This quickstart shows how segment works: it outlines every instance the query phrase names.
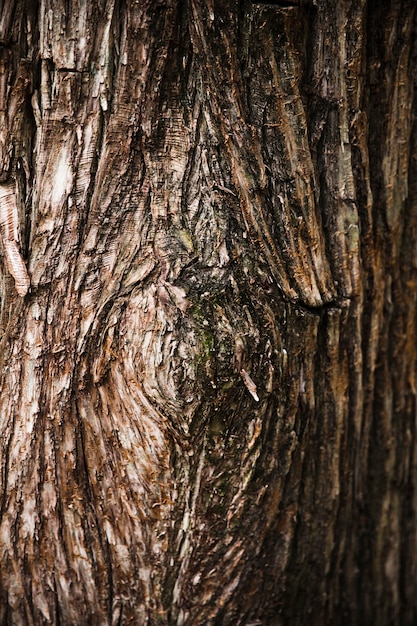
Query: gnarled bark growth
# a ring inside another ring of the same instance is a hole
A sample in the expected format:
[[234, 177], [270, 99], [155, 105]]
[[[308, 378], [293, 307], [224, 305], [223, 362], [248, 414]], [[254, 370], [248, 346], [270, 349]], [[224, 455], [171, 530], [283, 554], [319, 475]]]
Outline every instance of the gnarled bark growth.
[[4, 0], [0, 5], [0, 233], [2, 247], [0, 425], [0, 624], [125, 624], [232, 625], [414, 624], [417, 618], [416, 419], [417, 174], [415, 75], [416, 6], [414, 0], [319, 0], [296, 7], [232, 0], [101, 0], [96, 2], [53, 0]]

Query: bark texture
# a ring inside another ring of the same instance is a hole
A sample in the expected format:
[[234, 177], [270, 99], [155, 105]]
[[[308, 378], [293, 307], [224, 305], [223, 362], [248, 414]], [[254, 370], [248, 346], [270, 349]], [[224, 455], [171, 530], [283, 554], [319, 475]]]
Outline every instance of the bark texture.
[[411, 625], [417, 622], [417, 340], [416, 333], [417, 263], [416, 1], [412, 0], [323, 0], [264, 4], [232, 0], [3, 0], [0, 4], [0, 208], [1, 268], [0, 473], [0, 623], [6, 625], [229, 625], [234, 626]]

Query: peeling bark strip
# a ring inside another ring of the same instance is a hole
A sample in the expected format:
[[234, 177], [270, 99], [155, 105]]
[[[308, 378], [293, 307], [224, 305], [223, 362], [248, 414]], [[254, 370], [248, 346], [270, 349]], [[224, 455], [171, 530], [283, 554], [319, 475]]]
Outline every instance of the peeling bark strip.
[[19, 247], [18, 210], [16, 200], [16, 191], [14, 183], [7, 184], [9, 185], [0, 184], [0, 235], [7, 268], [10, 273], [14, 278], [16, 290], [19, 296], [24, 297], [28, 291], [30, 285], [30, 281], [24, 261]]
[[416, 5], [414, 0], [328, 0], [310, 3], [315, 9], [229, 0], [97, 0], [4, 1], [0, 15], [0, 233], [5, 263], [1, 265], [0, 476], [0, 624], [6, 626], [50, 625], [303, 626], [414, 626], [417, 620], [417, 390], [417, 259]]
[[257, 392], [257, 388], [255, 384], [248, 373], [247, 373], [245, 369], [242, 369], [240, 373], [243, 379], [245, 385], [250, 393], [257, 402], [259, 402], [259, 398]]

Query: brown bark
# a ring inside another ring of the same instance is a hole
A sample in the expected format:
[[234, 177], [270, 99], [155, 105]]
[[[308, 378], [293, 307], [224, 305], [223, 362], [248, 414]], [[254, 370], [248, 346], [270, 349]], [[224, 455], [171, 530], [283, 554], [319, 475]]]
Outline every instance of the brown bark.
[[234, 0], [102, 0], [98, 2], [2, 0], [0, 18], [0, 234], [2, 250], [0, 416], [0, 624], [308, 625], [411, 625], [417, 622], [416, 328], [417, 260], [416, 6], [414, 0], [326, 0], [260, 3]]

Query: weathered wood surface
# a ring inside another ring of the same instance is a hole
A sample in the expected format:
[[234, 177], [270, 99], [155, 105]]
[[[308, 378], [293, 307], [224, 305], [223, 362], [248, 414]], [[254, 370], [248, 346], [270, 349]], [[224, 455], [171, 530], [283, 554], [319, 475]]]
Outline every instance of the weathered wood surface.
[[0, 623], [7, 625], [69, 624], [288, 625], [413, 625], [417, 621], [416, 328], [417, 262], [416, 6], [414, 0], [319, 0], [290, 8], [230, 0], [103, 0], [95, 2], [54, 0], [0, 1], [0, 237], [1, 241], [0, 502]]

